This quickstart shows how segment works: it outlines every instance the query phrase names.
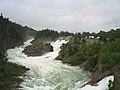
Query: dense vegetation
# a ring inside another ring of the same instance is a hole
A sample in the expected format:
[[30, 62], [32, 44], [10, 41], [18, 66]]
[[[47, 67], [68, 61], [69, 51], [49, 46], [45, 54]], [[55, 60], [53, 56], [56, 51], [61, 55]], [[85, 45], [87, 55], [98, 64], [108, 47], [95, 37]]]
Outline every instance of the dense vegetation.
[[[96, 66], [102, 66], [99, 69], [103, 72], [109, 69], [110, 69], [116, 65], [119, 65], [120, 63], [120, 59], [119, 61], [120, 57], [120, 29], [116, 29], [118, 30], [113, 30], [106, 32], [104, 32], [102, 31], [97, 34], [93, 34], [97, 37], [99, 36], [100, 38], [96, 40], [97, 39], [82, 39], [83, 35], [80, 35], [82, 36], [76, 34], [73, 40], [68, 43], [67, 44], [62, 46], [60, 54], [64, 57], [63, 62], [70, 63], [68, 64], [75, 65], [83, 65], [84, 62], [84, 69], [92, 71], [97, 68], [99, 68]], [[91, 34], [88, 35], [83, 37], [89, 37]], [[94, 41], [91, 43], [89, 42]]]

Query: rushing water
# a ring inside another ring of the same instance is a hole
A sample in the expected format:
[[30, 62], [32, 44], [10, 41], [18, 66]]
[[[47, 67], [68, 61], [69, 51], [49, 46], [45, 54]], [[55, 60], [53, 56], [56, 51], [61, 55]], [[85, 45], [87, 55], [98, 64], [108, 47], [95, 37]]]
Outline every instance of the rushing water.
[[84, 71], [78, 67], [74, 67], [66, 64], [63, 64], [61, 61], [55, 60], [55, 57], [57, 57], [59, 50], [60, 52], [60, 47], [63, 43], [67, 43], [67, 41], [61, 40], [63, 41], [56, 40], [58, 41], [54, 42], [51, 43], [54, 48], [54, 51], [52, 52], [47, 53], [44, 55], [36, 57], [28, 57], [23, 53], [22, 52], [26, 46], [30, 45], [30, 43], [28, 43], [32, 40], [28, 40], [28, 41], [24, 43], [24, 45], [20, 47], [16, 47], [15, 49], [10, 49], [7, 51], [8, 55], [8, 57], [9, 61], [15, 63], [26, 66], [27, 68], [31, 68], [30, 69], [26, 74], [27, 75], [24, 79], [24, 82], [20, 85], [24, 88], [19, 89], [22, 90], [106, 90], [104, 89], [97, 89], [95, 86], [95, 89], [90, 86], [87, 86], [83, 88], [80, 88], [84, 83], [88, 81], [88, 79], [89, 73]]

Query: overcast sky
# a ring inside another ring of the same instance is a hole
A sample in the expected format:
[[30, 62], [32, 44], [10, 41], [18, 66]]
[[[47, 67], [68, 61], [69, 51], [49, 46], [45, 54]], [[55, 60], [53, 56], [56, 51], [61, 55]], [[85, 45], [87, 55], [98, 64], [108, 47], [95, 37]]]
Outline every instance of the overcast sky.
[[26, 25], [35, 29], [40, 30], [46, 28], [55, 29], [53, 30], [62, 31], [60, 30], [75, 32], [81, 32], [86, 31], [93, 32], [97, 32], [101, 30], [107, 31], [113, 28], [119, 28], [120, 26], [120, 0], [0, 0], [0, 14], [1, 12], [5, 15], [4, 16], [8, 17], [13, 21], [23, 25]]

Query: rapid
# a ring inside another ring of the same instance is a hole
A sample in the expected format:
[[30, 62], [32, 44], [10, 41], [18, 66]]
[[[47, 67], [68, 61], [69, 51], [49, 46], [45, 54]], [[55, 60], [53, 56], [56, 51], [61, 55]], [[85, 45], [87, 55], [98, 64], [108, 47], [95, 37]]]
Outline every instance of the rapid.
[[23, 78], [23, 83], [21, 83], [22, 88], [19, 89], [22, 90], [106, 90], [107, 86], [107, 83], [109, 79], [113, 79], [113, 76], [108, 77], [104, 79], [98, 83], [98, 86], [94, 86], [86, 85], [85, 87], [81, 88], [80, 87], [89, 80], [90, 73], [79, 68], [79, 66], [71, 66], [67, 64], [64, 64], [60, 61], [55, 59], [57, 56], [60, 50], [60, 46], [64, 43], [67, 43], [67, 41], [63, 40], [57, 40], [56, 42], [52, 42], [51, 44], [53, 47], [54, 51], [52, 52], [46, 53], [45, 55], [34, 57], [28, 57], [22, 52], [26, 46], [31, 45], [31, 43], [30, 43], [33, 39], [26, 41], [23, 46], [17, 47], [13, 48], [15, 49], [11, 49], [7, 50], [8, 57], [7, 55], [7, 57], [9, 62], [18, 63], [16, 64], [22, 65], [30, 69], [27, 73], [26, 71], [26, 75], [24, 78], [22, 77], [19, 78]]

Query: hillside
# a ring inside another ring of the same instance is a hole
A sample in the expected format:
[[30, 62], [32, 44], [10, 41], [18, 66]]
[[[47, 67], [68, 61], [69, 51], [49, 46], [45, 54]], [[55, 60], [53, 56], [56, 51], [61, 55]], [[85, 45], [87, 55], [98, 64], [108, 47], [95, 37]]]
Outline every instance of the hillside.
[[0, 48], [7, 50], [7, 49], [12, 48], [16, 46], [22, 45], [24, 41], [26, 41], [30, 36], [34, 36], [36, 32], [36, 31], [31, 28], [27, 27], [28, 26], [23, 27], [22, 25], [14, 23], [14, 22], [9, 21], [9, 18], [4, 18], [1, 13], [0, 20]]

